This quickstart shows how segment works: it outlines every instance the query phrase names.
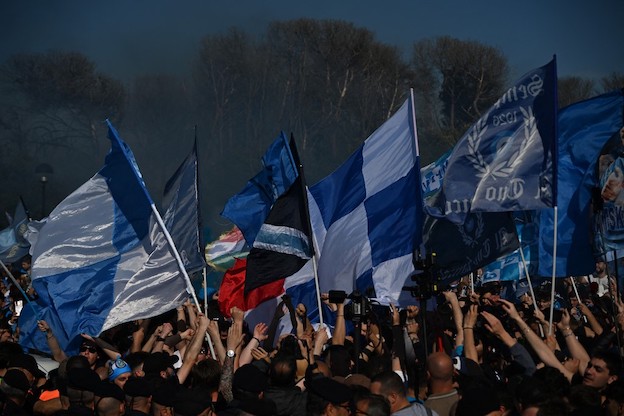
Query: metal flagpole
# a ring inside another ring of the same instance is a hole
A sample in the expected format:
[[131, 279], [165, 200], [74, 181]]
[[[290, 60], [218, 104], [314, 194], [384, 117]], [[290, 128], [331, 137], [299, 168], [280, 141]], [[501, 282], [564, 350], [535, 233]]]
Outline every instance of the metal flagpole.
[[556, 204], [553, 208], [554, 210], [554, 227], [553, 225], [554, 233], [553, 247], [552, 266], [552, 274], [550, 307], [549, 328], [549, 335], [552, 335], [553, 331], [554, 300], [555, 298], [555, 287], [556, 265], [557, 243], [558, 216], [558, 212]]
[[[579, 303], [581, 303], [581, 299], [576, 285], [575, 280], [573, 276], [570, 276], [570, 278], [572, 285], [574, 291]], [[587, 322], [587, 318], [584, 314], [583, 316], [583, 319], [586, 324]]]
[[[311, 242], [314, 246], [314, 250], [312, 259], [314, 278], [316, 294], [317, 305], [319, 313], [319, 322], [322, 327], [324, 325], [322, 304], [321, 297], [320, 287], [319, 282], [318, 275], [317, 256], [318, 250], [317, 251], [318, 246], [314, 232], [313, 233], [312, 228], [310, 225]], [[307, 194], [308, 190], [307, 185], [304, 190]], [[309, 209], [306, 203], [306, 209], [310, 210]]]
[[290, 142], [288, 145], [292, 159], [301, 179], [301, 181], [303, 192], [302, 198], [305, 211], [305, 219], [306, 223], [304, 225], [307, 229], [311, 241], [313, 269], [317, 303], [319, 314], [319, 322], [321, 326], [324, 324], [320, 288], [318, 276], [317, 258], [318, 248], [314, 232], [312, 228], [308, 198], [308, 187], [305, 178], [304, 169], [297, 150], [295, 140], [293, 134], [291, 133]]
[[[187, 292], [192, 296], [194, 301], [198, 308], [200, 307], [200, 304], [187, 272], [177, 249], [170, 234], [165, 225], [154, 203], [152, 201], [151, 205], [152, 211], [173, 253], [177, 263], [178, 267], [181, 272], [186, 283], [187, 288]], [[206, 333], [206, 338], [210, 348], [212, 354], [214, 350], [212, 342], [208, 333]]]
[[[535, 311], [539, 310], [538, 309], [535, 296], [534, 291], [530, 277], [527, 264], [523, 253], [523, 249], [521, 243], [519, 249], [519, 250], [521, 257], [521, 259], [525, 273], [527, 279], [532, 300]], [[540, 331], [540, 335], [544, 338], [544, 332], [543, 328], [541, 324], [539, 324]]]
[[203, 278], [204, 298], [204, 312], [207, 316], [208, 312], [208, 301], [207, 297], [208, 293], [207, 288], [207, 278], [206, 267], [204, 267], [203, 272]]
[[474, 293], [474, 274], [472, 271], [469, 275], [469, 279], [470, 283], [471, 293]]

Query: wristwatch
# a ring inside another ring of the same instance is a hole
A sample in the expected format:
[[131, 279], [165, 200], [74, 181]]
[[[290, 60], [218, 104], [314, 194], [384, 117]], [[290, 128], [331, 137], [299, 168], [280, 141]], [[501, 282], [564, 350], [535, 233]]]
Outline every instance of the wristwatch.
[[228, 356], [226, 357], [234, 358], [235, 356], [236, 355], [234, 350], [227, 350], [226, 355]]

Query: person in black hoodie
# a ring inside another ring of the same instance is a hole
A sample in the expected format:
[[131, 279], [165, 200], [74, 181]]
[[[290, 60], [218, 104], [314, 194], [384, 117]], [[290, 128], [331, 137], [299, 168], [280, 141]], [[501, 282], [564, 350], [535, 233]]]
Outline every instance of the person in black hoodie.
[[295, 384], [296, 374], [296, 362], [294, 356], [282, 355], [278, 354], [271, 363], [269, 374], [269, 387], [265, 392], [264, 397], [274, 402], [277, 409], [277, 416], [285, 416], [289, 415], [296, 416], [305, 416], [306, 394], [299, 389]]

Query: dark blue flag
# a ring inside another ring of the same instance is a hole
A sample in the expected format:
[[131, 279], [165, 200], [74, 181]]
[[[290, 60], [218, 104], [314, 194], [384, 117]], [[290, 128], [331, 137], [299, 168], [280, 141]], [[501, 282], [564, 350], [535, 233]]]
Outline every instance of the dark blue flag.
[[262, 158], [263, 168], [257, 175], [250, 179], [243, 190], [228, 200], [221, 215], [232, 221], [242, 232], [249, 247], [253, 247], [256, 236], [277, 199], [288, 190], [298, 176], [297, 170], [286, 137], [283, 132], [272, 144]]
[[171, 236], [184, 264], [186, 271], [190, 273], [203, 269], [206, 265], [204, 260], [200, 237], [200, 216], [198, 186], [198, 174], [197, 145], [196, 140], [193, 149], [166, 184], [163, 199], [163, 207], [166, 211], [162, 218]]
[[[435, 253], [435, 261], [439, 278], [446, 282], [462, 277], [477, 269], [518, 248], [518, 241], [512, 216], [508, 213], [475, 213], [468, 215], [463, 224], [456, 224], [444, 218], [437, 218], [427, 215], [423, 230], [424, 244], [428, 253]], [[447, 153], [433, 163], [421, 169], [422, 187], [422, 193], [425, 199], [434, 197], [445, 179], [445, 170], [450, 153]]]
[[[619, 90], [570, 105], [559, 112], [558, 165], [558, 218], [556, 276], [583, 275], [593, 272], [595, 260], [593, 251], [590, 218], [590, 211], [592, 207], [592, 195], [603, 193], [596, 172], [609, 166], [604, 159], [599, 163], [602, 150], [605, 144], [624, 124], [623, 116], [624, 98], [623, 91]], [[554, 240], [554, 214], [552, 210], [542, 210], [540, 214], [540, 256], [539, 273], [548, 276], [552, 274], [552, 259]], [[599, 204], [610, 196], [595, 198], [595, 203]]]
[[[522, 280], [527, 278], [525, 268], [523, 262], [523, 256], [529, 273], [529, 277], [534, 278], [537, 276], [538, 265], [539, 233], [539, 227], [536, 221], [536, 211], [522, 211], [513, 213], [516, 230], [520, 244], [520, 248], [509, 254], [499, 258], [493, 262], [483, 267], [484, 276], [487, 276], [489, 280], [502, 281], [515, 281]], [[488, 281], [485, 277], [484, 282]]]
[[556, 90], [556, 66], [554, 58], [550, 63], [527, 73], [514, 84], [462, 137], [454, 148], [450, 156], [441, 192], [428, 203], [427, 210], [430, 215], [442, 217], [457, 223], [462, 223], [469, 212], [499, 212], [538, 209], [554, 206], [556, 191], [553, 180], [555, 169], [555, 137], [557, 97]]

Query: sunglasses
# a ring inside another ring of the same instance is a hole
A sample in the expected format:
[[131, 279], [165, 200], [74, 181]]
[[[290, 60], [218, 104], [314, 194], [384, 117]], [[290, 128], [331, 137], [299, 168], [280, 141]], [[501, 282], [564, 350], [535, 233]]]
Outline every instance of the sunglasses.
[[91, 353], [96, 353], [97, 351], [97, 349], [95, 347], [91, 346], [81, 346], [79, 351], [82, 352], [89, 351]]

